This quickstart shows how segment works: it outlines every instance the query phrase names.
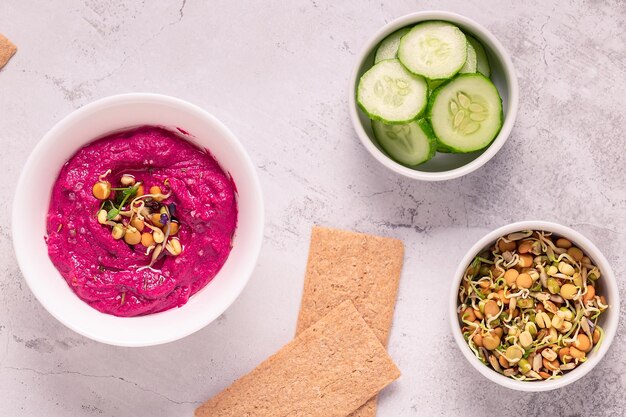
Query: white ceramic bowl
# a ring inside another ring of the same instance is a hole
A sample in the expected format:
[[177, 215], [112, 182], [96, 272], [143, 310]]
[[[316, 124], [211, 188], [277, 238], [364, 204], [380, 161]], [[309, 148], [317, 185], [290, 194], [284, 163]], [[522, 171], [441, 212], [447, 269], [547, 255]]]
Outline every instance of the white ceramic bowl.
[[[597, 365], [608, 350], [614, 338], [618, 325], [620, 306], [619, 294], [616, 279], [612, 269], [607, 260], [592, 242], [579, 233], [567, 227], [554, 223], [542, 221], [522, 221], [499, 228], [489, 233], [478, 241], [467, 253], [457, 268], [451, 287], [449, 311], [451, 328], [454, 337], [462, 353], [477, 371], [490, 380], [502, 386], [512, 389], [531, 392], [546, 391], [563, 387], [581, 378]], [[502, 375], [482, 363], [473, 353], [468, 346], [462, 335], [457, 313], [458, 301], [458, 291], [464, 272], [475, 256], [494, 244], [499, 237], [523, 230], [540, 230], [552, 232], [556, 235], [566, 238], [583, 251], [599, 268], [602, 274], [598, 282], [598, 293], [605, 296], [610, 307], [600, 317], [599, 321], [605, 333], [604, 338], [597, 351], [593, 350], [588, 356], [588, 360], [573, 370], [554, 380], [542, 381], [517, 381]]]
[[[382, 164], [391, 170], [410, 178], [428, 181], [435, 181], [453, 179], [470, 173], [482, 166], [488, 161], [501, 149], [511, 132], [517, 114], [519, 89], [516, 75], [511, 59], [504, 48], [491, 32], [471, 19], [457, 14], [443, 11], [423, 11], [403, 16], [385, 25], [367, 42], [357, 58], [357, 62], [350, 79], [348, 103], [352, 122], [359, 138], [367, 150]], [[450, 22], [477, 38], [484, 46], [490, 62], [492, 71], [491, 78], [500, 93], [503, 102], [504, 122], [501, 130], [490, 146], [481, 151], [465, 154], [451, 154], [439, 153], [431, 160], [415, 168], [406, 167], [392, 160], [380, 147], [376, 141], [368, 118], [358, 107], [356, 101], [356, 90], [360, 77], [372, 66], [377, 46], [385, 37], [399, 29], [429, 20], [441, 20]]]
[[[54, 317], [71, 329], [89, 338], [109, 344], [125, 346], [144, 346], [165, 343], [182, 338], [204, 327], [224, 312], [243, 290], [256, 264], [262, 241], [264, 221], [264, 211], [260, 184], [254, 167], [248, 155], [233, 133], [214, 117], [199, 107], [179, 99], [155, 94], [123, 94], [102, 99], [76, 110], [55, 125], [36, 146], [28, 159], [18, 182], [13, 209], [13, 243], [19, 265], [27, 282], [35, 296]], [[225, 171], [232, 176], [238, 191], [238, 223], [233, 242], [233, 248], [226, 262], [215, 278], [204, 288], [190, 298], [184, 306], [155, 314], [138, 317], [123, 318], [101, 313], [82, 301], [70, 288], [49, 259], [44, 238], [46, 234], [46, 218], [51, 190], [63, 164], [81, 147], [95, 139], [116, 131], [142, 125], [158, 125], [174, 130], [180, 128], [189, 133], [188, 139], [210, 150]]]

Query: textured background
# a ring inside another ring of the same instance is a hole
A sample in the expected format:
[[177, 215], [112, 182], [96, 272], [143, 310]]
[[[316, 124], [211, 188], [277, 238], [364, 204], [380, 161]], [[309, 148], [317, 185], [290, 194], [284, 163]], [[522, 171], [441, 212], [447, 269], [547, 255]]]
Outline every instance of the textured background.
[[[626, 358], [624, 309], [617, 339], [604, 361], [585, 378], [563, 390], [542, 394], [515, 393], [484, 380], [461, 356], [449, 332], [446, 314], [450, 278], [460, 258], [474, 241], [493, 228], [521, 219], [548, 219], [571, 226], [592, 238], [612, 263], [625, 298], [626, 249], [626, 141], [625, 25], [626, 3], [595, 1], [488, 2], [464, 0], [406, 1], [151, 1], [92, 0], [70, 1], [1, 0], [0, 30], [21, 49], [0, 75], [0, 131], [3, 178], [0, 187], [0, 339], [0, 416], [56, 416], [79, 415], [128, 416], [190, 416], [196, 404], [221, 390], [289, 340], [295, 331], [311, 225], [317, 223], [398, 237], [408, 247], [389, 351], [404, 375], [381, 396], [379, 417], [518, 415], [618, 416], [626, 414]], [[31, 295], [16, 264], [10, 240], [10, 207], [17, 177], [32, 147], [55, 122], [76, 108], [106, 95], [138, 91], [162, 92], [195, 102], [225, 122], [241, 139], [258, 168], [266, 200], [266, 235], [258, 267], [244, 293], [218, 321], [184, 340], [157, 347], [137, 349], [118, 348], [92, 342], [68, 330], [49, 315]], [[498, 155], [482, 169], [461, 179], [433, 184], [411, 181], [389, 172], [371, 158], [357, 140], [349, 121], [346, 102], [347, 80], [361, 45], [386, 22], [405, 13], [438, 8], [465, 14], [489, 28], [511, 53], [522, 88], [519, 117], [510, 139]]]

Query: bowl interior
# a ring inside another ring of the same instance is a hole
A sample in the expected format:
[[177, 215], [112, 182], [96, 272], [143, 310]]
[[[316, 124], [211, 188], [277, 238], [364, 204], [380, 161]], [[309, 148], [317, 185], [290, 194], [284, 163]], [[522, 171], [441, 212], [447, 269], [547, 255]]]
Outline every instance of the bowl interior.
[[[556, 389], [575, 381], [591, 370], [602, 358], [612, 342], [616, 330], [620, 307], [619, 295], [614, 274], [607, 260], [591, 242], [575, 231], [557, 224], [546, 222], [535, 223], [531, 222], [520, 222], [494, 231], [478, 242], [466, 256], [458, 269], [451, 296], [451, 311], [454, 315], [451, 319], [454, 335], [464, 355], [476, 369], [489, 379], [506, 387], [526, 391], [542, 391]], [[598, 323], [603, 329], [605, 333], [604, 339], [597, 350], [593, 350], [587, 355], [589, 360], [555, 380], [543, 381], [517, 381], [502, 375], [485, 365], [476, 358], [461, 334], [461, 324], [456, 313], [456, 309], [459, 304], [457, 294], [464, 270], [475, 256], [494, 245], [498, 237], [524, 230], [541, 230], [552, 232], [554, 236], [566, 238], [583, 251], [601, 271], [602, 275], [597, 284], [597, 295], [604, 295], [610, 306], [599, 318]]]
[[[503, 58], [497, 47], [485, 33], [470, 26], [468, 22], [463, 19], [457, 19], [452, 14], [439, 18], [423, 18], [414, 20], [411, 24], [396, 26], [391, 25], [388, 29], [377, 36], [373, 46], [360, 65], [355, 82], [355, 91], [361, 76], [373, 66], [376, 50], [380, 42], [388, 35], [404, 27], [411, 27], [422, 21], [433, 20], [445, 20], [457, 25], [461, 30], [477, 39], [484, 47], [492, 70], [491, 79], [496, 86], [502, 99], [505, 121], [508, 116], [510, 104], [509, 88], [511, 81], [505, 67]], [[480, 157], [489, 147], [480, 151], [465, 154], [437, 153], [431, 160], [416, 167], [408, 168], [416, 171], [433, 173], [450, 171], [464, 166]], [[359, 120], [369, 139], [381, 153], [385, 155], [391, 163], [404, 167], [391, 159], [378, 143], [373, 133], [370, 119], [359, 109], [357, 109]]]
[[[261, 243], [263, 224], [263, 209], [259, 182], [251, 161], [233, 134], [216, 119], [196, 106], [170, 97], [147, 94], [129, 94], [103, 99], [77, 110], [61, 121], [45, 136], [32, 153], [22, 173], [14, 201], [13, 225], [14, 235], [14, 246], [21, 269], [34, 294], [50, 313], [70, 328], [90, 338], [112, 344], [131, 346], [158, 344], [178, 339], [198, 330], [220, 315], [235, 299], [243, 289], [255, 265]], [[176, 131], [180, 128], [188, 133], [187, 138], [212, 153], [225, 171], [232, 176], [238, 191], [238, 223], [230, 255], [220, 272], [207, 286], [192, 297], [183, 307], [141, 317], [122, 318], [100, 313], [79, 299], [70, 288], [49, 259], [44, 239], [50, 192], [62, 166], [79, 148], [97, 138], [113, 132], [140, 125], [157, 125]]]

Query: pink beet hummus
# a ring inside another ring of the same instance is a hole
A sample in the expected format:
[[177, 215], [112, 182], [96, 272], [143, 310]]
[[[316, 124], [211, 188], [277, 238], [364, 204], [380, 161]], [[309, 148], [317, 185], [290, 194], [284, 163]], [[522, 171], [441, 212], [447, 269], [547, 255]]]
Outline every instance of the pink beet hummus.
[[[166, 129], [146, 126], [105, 137], [83, 147], [64, 165], [54, 186], [47, 221], [47, 239], [49, 257], [75, 293], [92, 307], [104, 313], [126, 317], [155, 313], [184, 305], [192, 295], [209, 283], [223, 266], [229, 254], [237, 220], [236, 188], [233, 182], [210, 154]], [[96, 199], [92, 193], [92, 185], [98, 181], [100, 175], [110, 169], [112, 178], [130, 172], [141, 178], [146, 189], [156, 184], [168, 183], [172, 194], [163, 204], [175, 203], [180, 228], [177, 235], [184, 249], [179, 256], [164, 256], [151, 268], [140, 268], [150, 262], [141, 244], [133, 246], [111, 237], [111, 229], [99, 223], [96, 215], [102, 202]]]

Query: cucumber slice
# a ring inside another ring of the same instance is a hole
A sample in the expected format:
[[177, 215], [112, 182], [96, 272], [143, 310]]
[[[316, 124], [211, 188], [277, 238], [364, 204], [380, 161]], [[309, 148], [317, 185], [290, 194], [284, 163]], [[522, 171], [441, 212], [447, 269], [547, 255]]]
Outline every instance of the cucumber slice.
[[401, 37], [410, 31], [411, 28], [403, 28], [394, 32], [381, 41], [376, 51], [374, 63], [377, 63], [383, 60], [396, 58], [398, 49], [400, 42]]
[[477, 72], [477, 55], [475, 50], [473, 46], [468, 41], [467, 46], [467, 57], [466, 61], [464, 65], [458, 73], [473, 73]]
[[401, 38], [398, 54], [398, 58], [405, 67], [414, 74], [421, 75], [429, 79], [445, 79], [454, 76], [464, 66], [467, 56], [467, 42], [464, 34], [459, 28], [447, 22], [431, 21], [418, 24], [412, 28], [410, 32]]
[[372, 121], [372, 127], [376, 138], [381, 147], [385, 150], [390, 157], [405, 166], [416, 166], [429, 160], [436, 154], [437, 142], [429, 123], [424, 119], [403, 124], [396, 124], [390, 125], [377, 121]]
[[487, 77], [490, 77], [491, 71], [490, 65], [484, 48], [482, 44], [477, 40], [470, 35], [466, 35], [467, 40], [470, 45], [474, 48], [476, 55], [477, 67], [476, 71], [482, 74]]
[[384, 60], [373, 66], [361, 77], [357, 90], [357, 101], [361, 109], [367, 114], [370, 119], [379, 120], [389, 124], [410, 122], [424, 111], [427, 101], [427, 93], [428, 89], [426, 81], [423, 77], [416, 76], [407, 71], [397, 60]]
[[427, 111], [427, 115], [436, 136], [442, 147], [447, 148], [456, 153], [465, 153], [481, 150], [490, 144], [500, 131], [503, 122], [502, 101], [497, 89], [489, 79], [478, 73], [472, 74], [460, 74], [434, 91], [430, 97]]

